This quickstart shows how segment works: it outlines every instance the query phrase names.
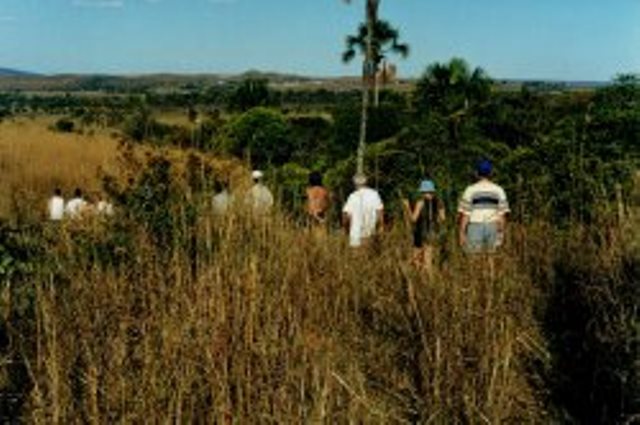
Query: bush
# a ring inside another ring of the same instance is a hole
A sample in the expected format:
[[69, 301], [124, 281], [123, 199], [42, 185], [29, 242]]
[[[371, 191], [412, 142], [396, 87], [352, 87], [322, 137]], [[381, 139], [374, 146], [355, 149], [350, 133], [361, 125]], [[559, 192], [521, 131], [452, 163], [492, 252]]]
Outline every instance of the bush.
[[266, 168], [271, 165], [281, 165], [287, 162], [292, 154], [293, 146], [291, 136], [291, 128], [282, 114], [270, 109], [259, 107], [250, 110], [239, 116], [230, 123], [227, 129], [227, 139], [224, 145], [227, 151], [237, 156], [250, 158], [253, 168]]
[[54, 123], [54, 127], [55, 131], [61, 132], [64, 133], [70, 133], [74, 131], [75, 127], [75, 122], [67, 118], [60, 118]]

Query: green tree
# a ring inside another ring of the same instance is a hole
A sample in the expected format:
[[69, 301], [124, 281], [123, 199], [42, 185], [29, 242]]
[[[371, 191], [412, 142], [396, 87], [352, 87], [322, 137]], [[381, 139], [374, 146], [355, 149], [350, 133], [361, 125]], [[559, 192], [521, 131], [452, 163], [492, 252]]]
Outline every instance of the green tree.
[[[365, 11], [367, 31], [365, 56], [363, 70], [362, 97], [361, 119], [360, 132], [357, 155], [357, 173], [364, 173], [364, 160], [366, 144], [366, 136], [369, 105], [369, 85], [368, 81], [375, 75], [373, 57], [374, 59], [373, 38], [375, 24], [378, 19], [378, 11], [381, 0], [366, 0], [365, 7]], [[350, 4], [352, 0], [342, 0]]]
[[[374, 106], [378, 107], [378, 78], [375, 78], [380, 68], [380, 66], [389, 54], [398, 54], [405, 59], [409, 54], [409, 44], [399, 42], [400, 34], [397, 29], [392, 27], [390, 23], [384, 20], [377, 20], [374, 25], [372, 44], [373, 77], [371, 81], [375, 95], [374, 100]], [[367, 46], [368, 26], [364, 23], [359, 26], [357, 34], [347, 36], [346, 41], [346, 49], [343, 53], [342, 58], [345, 63], [350, 62], [356, 57], [357, 53], [366, 54]]]
[[472, 106], [488, 99], [491, 91], [491, 80], [482, 68], [471, 69], [465, 60], [458, 58], [453, 58], [447, 63], [434, 63], [428, 67], [418, 82], [414, 95], [415, 108], [421, 113], [434, 111], [446, 115], [464, 114]]
[[262, 106], [269, 106], [272, 102], [272, 94], [268, 86], [268, 82], [266, 79], [254, 78], [247, 78], [230, 94], [228, 105], [229, 109], [243, 112], [255, 107]]
[[288, 161], [292, 152], [291, 129], [283, 114], [273, 110], [262, 107], [257, 107], [246, 112], [235, 119], [229, 124], [225, 147], [228, 152], [237, 156], [244, 156], [250, 158], [251, 162], [254, 167], [264, 168], [271, 165], [282, 165]]

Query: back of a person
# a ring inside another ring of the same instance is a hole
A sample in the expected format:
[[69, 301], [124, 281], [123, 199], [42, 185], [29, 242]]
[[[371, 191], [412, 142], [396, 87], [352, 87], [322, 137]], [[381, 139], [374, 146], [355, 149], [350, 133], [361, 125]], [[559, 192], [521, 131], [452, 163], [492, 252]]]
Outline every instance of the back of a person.
[[226, 214], [229, 209], [231, 202], [231, 197], [228, 191], [225, 190], [213, 196], [212, 201], [212, 208], [214, 215], [220, 216]]
[[506, 204], [506, 196], [503, 188], [487, 179], [482, 179], [477, 182], [467, 187], [461, 201], [461, 208], [469, 210], [469, 223], [494, 223], [500, 220], [504, 211], [508, 207]]
[[363, 187], [358, 189], [350, 195], [344, 209], [350, 215], [350, 242], [352, 246], [359, 246], [363, 239], [367, 239], [375, 234], [377, 223], [379, 219], [378, 215], [383, 207], [381, 199], [377, 191], [368, 187]]
[[68, 201], [65, 207], [65, 214], [72, 218], [77, 218], [82, 213], [86, 206], [86, 201], [81, 198], [77, 197]]
[[324, 217], [329, 207], [330, 201], [330, 195], [328, 191], [325, 187], [321, 186], [315, 186], [307, 188], [307, 211], [310, 216]]
[[505, 191], [498, 185], [492, 182], [493, 166], [489, 160], [482, 160], [477, 165], [476, 174], [479, 181], [467, 187], [460, 201], [458, 209], [460, 216], [459, 238], [461, 244], [468, 253], [495, 253], [503, 242], [507, 215], [510, 211]]
[[60, 195], [54, 195], [49, 199], [48, 203], [48, 207], [49, 219], [54, 221], [58, 221], [63, 219], [65, 209], [65, 205], [64, 200]]
[[109, 202], [105, 200], [100, 200], [96, 205], [96, 211], [99, 215], [106, 216], [113, 216], [114, 212], [114, 208], [112, 204]]
[[424, 203], [414, 227], [414, 245], [419, 248], [424, 243], [432, 243], [436, 238], [440, 231], [440, 217], [443, 213], [442, 211], [443, 207], [442, 203], [435, 197], [427, 200], [423, 200]]
[[272, 193], [267, 187], [260, 183], [255, 183], [252, 187], [249, 192], [249, 198], [251, 206], [253, 212], [262, 213], [269, 212], [274, 203], [274, 199]]

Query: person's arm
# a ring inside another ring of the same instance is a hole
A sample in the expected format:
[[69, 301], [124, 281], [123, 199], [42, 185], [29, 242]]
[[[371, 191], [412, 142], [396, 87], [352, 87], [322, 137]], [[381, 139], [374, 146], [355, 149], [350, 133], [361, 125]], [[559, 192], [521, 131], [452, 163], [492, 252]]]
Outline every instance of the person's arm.
[[469, 223], [469, 215], [468, 215], [464, 213], [460, 213], [459, 222], [459, 242], [461, 246], [465, 246], [466, 244], [466, 235], [467, 227]]
[[469, 224], [472, 203], [471, 194], [470, 188], [467, 188], [464, 192], [458, 206], [458, 211], [459, 215], [458, 220], [459, 224], [458, 237], [460, 245], [463, 246], [466, 244], [467, 232], [467, 228]]
[[403, 210], [403, 217], [406, 224], [410, 224], [411, 220], [411, 208], [409, 200], [406, 198], [401, 198], [402, 212]]
[[438, 208], [438, 219], [439, 223], [445, 223], [446, 219], [446, 210], [443, 202], [442, 202], [438, 200], [438, 204], [437, 202]]
[[377, 217], [378, 229], [379, 232], [382, 232], [384, 229], [384, 210], [383, 208], [379, 208], [376, 213]]
[[497, 230], [499, 235], [504, 239], [504, 234], [506, 230], [507, 222], [508, 215], [510, 212], [509, 204], [504, 190], [501, 190], [499, 194], [499, 219], [497, 222]]
[[349, 234], [350, 224], [350, 217], [349, 213], [345, 212], [343, 212], [342, 217], [342, 225], [345, 232], [345, 233]]
[[423, 209], [425, 204], [424, 200], [419, 200], [416, 204], [412, 212], [411, 213], [411, 222], [415, 224], [418, 220]]

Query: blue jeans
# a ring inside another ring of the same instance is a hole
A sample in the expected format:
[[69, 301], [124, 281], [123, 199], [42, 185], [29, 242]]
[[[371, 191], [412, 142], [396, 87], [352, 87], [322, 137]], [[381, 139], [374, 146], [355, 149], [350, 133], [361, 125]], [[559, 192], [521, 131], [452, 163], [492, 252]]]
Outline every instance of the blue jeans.
[[496, 251], [496, 249], [499, 245], [498, 228], [497, 223], [490, 223], [469, 223], [466, 230], [466, 243], [465, 250], [469, 253], [491, 253]]

